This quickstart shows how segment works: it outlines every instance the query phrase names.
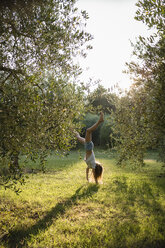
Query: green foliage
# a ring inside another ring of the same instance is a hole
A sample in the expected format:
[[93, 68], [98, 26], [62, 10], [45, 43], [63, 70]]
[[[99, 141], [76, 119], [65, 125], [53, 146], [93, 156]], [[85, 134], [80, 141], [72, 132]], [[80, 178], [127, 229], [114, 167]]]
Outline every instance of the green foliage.
[[79, 54], [86, 56], [85, 51], [85, 43], [91, 39], [91, 35], [84, 31], [85, 24], [88, 17], [85, 11], [79, 13], [77, 8], [74, 7], [75, 0], [65, 1], [48, 0], [44, 1], [1, 1], [0, 6], [1, 10], [0, 15], [0, 107], [0, 135], [1, 139], [0, 146], [0, 163], [2, 167], [6, 157], [7, 161], [7, 168], [9, 175], [8, 182], [12, 181], [13, 175], [21, 179], [21, 169], [19, 165], [19, 154], [25, 154], [33, 159], [41, 157], [41, 165], [44, 170], [46, 151], [52, 149], [58, 151], [62, 151], [70, 149], [72, 140], [70, 128], [75, 128], [76, 119], [78, 119], [82, 116], [83, 108], [83, 92], [80, 87], [76, 87], [76, 77], [80, 72], [80, 68], [73, 63], [73, 57]]
[[[143, 87], [146, 95], [147, 95], [146, 99], [147, 111], [145, 119], [150, 123], [150, 126], [154, 133], [155, 133], [154, 138], [160, 151], [160, 155], [161, 159], [165, 162], [165, 146], [164, 142], [165, 136], [165, 96], [164, 98], [165, 90], [165, 80], [164, 82], [165, 74], [165, 6], [163, 1], [148, 1], [140, 2], [136, 5], [142, 10], [137, 11], [136, 19], [139, 20], [143, 17], [143, 20], [149, 28], [155, 28], [157, 32], [153, 35], [146, 39], [139, 37], [139, 41], [135, 47], [134, 52], [137, 57], [144, 62], [142, 67], [138, 63], [137, 67], [133, 69], [133, 71], [137, 73], [138, 77], [136, 83], [137, 88]], [[130, 71], [132, 71], [131, 64], [130, 66]]]
[[113, 125], [112, 121], [111, 116], [107, 115], [105, 115], [104, 123], [102, 125], [100, 131], [100, 146], [107, 149], [108, 148], [113, 148], [114, 144], [114, 140], [112, 136], [112, 123]]
[[[114, 121], [113, 130], [113, 137], [115, 138], [119, 153], [119, 159], [118, 164], [125, 162], [127, 160], [132, 160], [133, 164], [139, 166], [143, 166], [143, 161], [144, 153], [149, 146], [151, 147], [154, 146], [154, 133], [150, 124], [151, 123], [146, 122], [146, 117], [145, 119], [147, 109], [146, 106], [146, 100], [142, 89], [140, 92], [133, 89], [132, 88], [127, 95], [121, 98], [116, 106], [116, 110], [113, 116], [113, 123]], [[150, 141], [149, 139], [150, 136]]]
[[[15, 98], [11, 103], [12, 95], [9, 99], [4, 97], [2, 104], [7, 106], [6, 111], [1, 113], [1, 157], [2, 155], [1, 163], [4, 161], [2, 157], [7, 157], [9, 162], [9, 171], [11, 175], [17, 173], [17, 169], [20, 175], [21, 168], [19, 168], [18, 159], [19, 154], [25, 154], [32, 159], [41, 158], [41, 165], [44, 169], [44, 158], [46, 155], [47, 151], [53, 150], [58, 151], [62, 151], [69, 150], [73, 144], [71, 141], [73, 138], [70, 128], [77, 125], [76, 123], [76, 119], [81, 119], [84, 110], [83, 97], [83, 93], [80, 88], [75, 87], [73, 84], [62, 82], [59, 84], [53, 76], [49, 77], [47, 83], [47, 87], [45, 86], [43, 92], [38, 88], [32, 91], [32, 87], [27, 88], [32, 94], [24, 94], [22, 88], [21, 94], [14, 90]], [[12, 157], [16, 155], [17, 157], [17, 162], [12, 162]], [[20, 97], [23, 101], [18, 101]]]
[[163, 1], [159, 0], [151, 0], [153, 1], [147, 0], [141, 0], [143, 1], [138, 1], [136, 5], [138, 8], [135, 19], [139, 21], [142, 21], [150, 28], [154, 27], [155, 28], [160, 32], [164, 32], [164, 28], [165, 10], [165, 6]]
[[93, 92], [89, 94], [87, 98], [88, 106], [93, 108], [95, 112], [102, 111], [105, 113], [111, 113], [115, 108], [115, 102], [117, 98], [117, 96], [115, 94], [109, 93], [107, 89], [106, 89], [100, 84], [98, 84], [98, 86]]
[[15, 0], [17, 1], [1, 1], [0, 8], [1, 6], [0, 20], [1, 26], [1, 48], [0, 46], [1, 62], [0, 66], [1, 71], [20, 73], [33, 73], [46, 68], [51, 69], [57, 74], [70, 71], [74, 72], [72, 60], [72, 56], [77, 54], [84, 53], [82, 47], [86, 41], [90, 40], [91, 36], [83, 30], [80, 26], [84, 27], [86, 18], [88, 18], [86, 12], [79, 14], [77, 8], [74, 7], [75, 0], [65, 1], [48, 0], [44, 1], [39, 0], [35, 1]]
[[145, 150], [149, 147], [160, 148], [160, 153], [162, 161], [165, 161], [165, 148], [164, 144], [165, 134], [165, 80], [164, 82], [165, 74], [165, 30], [165, 21], [164, 5], [162, 1], [151, 1], [146, 0], [142, 1], [138, 1], [137, 5], [139, 8], [136, 14], [136, 19], [145, 23], [150, 28], [155, 28], [157, 32], [148, 38], [140, 37], [134, 47], [134, 54], [137, 58], [137, 62], [132, 62], [128, 64], [128, 73], [131, 74], [135, 82], [130, 91], [119, 101], [114, 119], [115, 121], [115, 133], [118, 138], [119, 150], [120, 153], [119, 162], [123, 161], [130, 158], [138, 162], [138, 164], [143, 165], [143, 157]]
[[[104, 117], [104, 121], [92, 134], [92, 139], [95, 145], [106, 149], [108, 148], [112, 148], [113, 147], [113, 143], [114, 141], [112, 137], [111, 138], [112, 132], [112, 125], [111, 116], [106, 114]], [[85, 130], [89, 127], [90, 127], [95, 124], [98, 120], [99, 116], [95, 114], [91, 113], [87, 113], [84, 118], [83, 123], [84, 128], [83, 128], [82, 132], [82, 136], [85, 136]]]

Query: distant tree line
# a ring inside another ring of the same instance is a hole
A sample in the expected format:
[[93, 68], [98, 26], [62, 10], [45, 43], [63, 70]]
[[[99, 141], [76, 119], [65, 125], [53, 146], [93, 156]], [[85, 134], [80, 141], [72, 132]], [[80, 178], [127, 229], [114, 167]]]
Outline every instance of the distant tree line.
[[112, 126], [111, 113], [115, 111], [116, 102], [118, 98], [115, 93], [109, 93], [107, 89], [105, 88], [99, 83], [93, 92], [88, 93], [88, 94], [85, 99], [85, 104], [87, 111], [82, 122], [82, 126], [83, 126], [81, 133], [81, 135], [85, 136], [85, 132], [87, 128], [91, 126], [96, 122], [97, 122], [100, 111], [103, 111], [105, 115], [105, 120], [103, 124], [93, 133], [92, 138], [94, 142], [95, 145], [105, 149], [110, 148], [112, 148], [114, 144], [114, 139], [111, 137], [112, 133]]

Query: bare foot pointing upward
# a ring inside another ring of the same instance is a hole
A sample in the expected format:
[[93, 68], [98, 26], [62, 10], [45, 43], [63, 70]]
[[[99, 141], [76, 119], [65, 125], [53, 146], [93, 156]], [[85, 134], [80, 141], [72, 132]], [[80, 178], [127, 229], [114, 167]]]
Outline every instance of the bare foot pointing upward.
[[104, 122], [104, 116], [103, 112], [100, 112], [100, 116], [99, 123]]

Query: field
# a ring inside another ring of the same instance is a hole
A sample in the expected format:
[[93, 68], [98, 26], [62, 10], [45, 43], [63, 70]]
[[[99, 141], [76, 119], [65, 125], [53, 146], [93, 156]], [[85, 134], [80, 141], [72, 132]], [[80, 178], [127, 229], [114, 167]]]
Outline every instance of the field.
[[21, 187], [22, 192], [18, 196], [10, 190], [0, 189], [0, 247], [17, 247], [48, 248], [52, 247], [63, 248], [105, 248], [103, 247], [112, 248], [138, 248], [154, 248], [165, 247], [165, 178], [162, 172], [162, 167], [161, 163], [156, 162], [154, 154], [149, 154], [146, 158], [145, 163], [145, 167], [140, 170], [132, 170], [128, 167], [120, 168], [115, 165], [115, 156], [111, 153], [97, 150], [95, 154], [97, 159], [104, 165], [104, 183], [101, 185], [96, 185], [91, 183], [87, 183], [85, 177], [85, 170], [86, 166], [83, 160], [83, 152], [72, 151], [67, 157], [57, 157], [53, 155], [49, 156], [46, 167], [48, 171], [44, 174], [36, 170], [38, 165], [28, 164], [28, 168], [35, 168], [34, 173], [28, 173], [27, 183]]

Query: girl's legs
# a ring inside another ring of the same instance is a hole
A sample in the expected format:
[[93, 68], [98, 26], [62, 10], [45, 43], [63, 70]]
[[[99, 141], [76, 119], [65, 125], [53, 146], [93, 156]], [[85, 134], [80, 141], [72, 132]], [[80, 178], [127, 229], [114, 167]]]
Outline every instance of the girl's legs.
[[89, 168], [87, 166], [86, 171], [86, 178], [88, 182], [89, 180]]
[[102, 111], [100, 114], [100, 117], [98, 121], [92, 126], [86, 130], [85, 141], [86, 142], [90, 142], [92, 139], [92, 132], [96, 130], [99, 125], [104, 121], [104, 116]]
[[92, 139], [92, 132], [96, 130], [99, 125], [104, 121], [104, 117], [103, 112], [100, 113], [100, 117], [99, 119], [93, 126], [89, 127], [86, 131], [85, 139], [79, 135], [79, 133], [74, 131], [74, 133], [76, 136], [79, 142], [83, 144], [86, 142], [90, 142]]

